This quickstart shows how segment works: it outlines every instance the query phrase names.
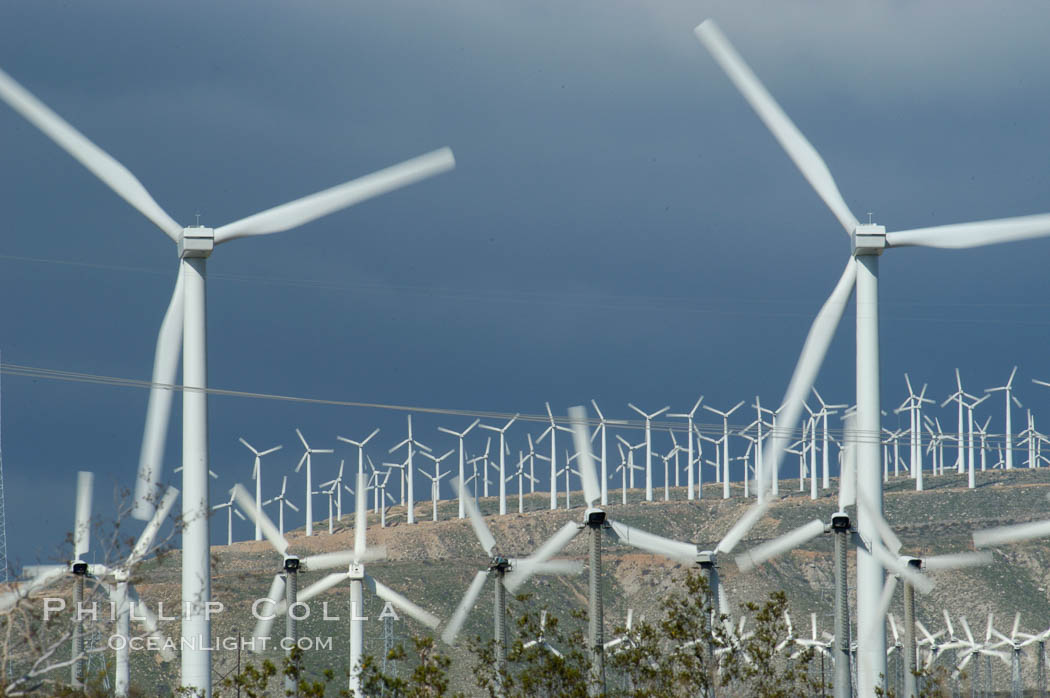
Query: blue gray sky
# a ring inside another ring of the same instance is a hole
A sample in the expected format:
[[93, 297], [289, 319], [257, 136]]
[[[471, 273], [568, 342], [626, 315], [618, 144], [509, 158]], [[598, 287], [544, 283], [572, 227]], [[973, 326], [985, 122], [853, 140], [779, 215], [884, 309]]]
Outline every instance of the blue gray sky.
[[[246, 2], [221, 3], [7, 3], [0, 12], [0, 66], [134, 172], [175, 220], [216, 226], [447, 144], [457, 154], [457, 170], [288, 233], [224, 245], [209, 259], [209, 373], [214, 387], [335, 399], [535, 414], [596, 398], [610, 417], [632, 417], [625, 404], [687, 410], [699, 394], [721, 409], [745, 398], [779, 401], [813, 315], [837, 279], [850, 249], [841, 228], [691, 33], [696, 23], [713, 16], [825, 159], [853, 211], [895, 229], [1050, 211], [1047, 145], [1050, 141], [1049, 7], [1044, 3], [873, 3], [722, 3]], [[157, 328], [174, 281], [177, 253], [167, 237], [5, 106], [0, 109], [0, 298], [0, 347], [5, 362], [141, 379], [149, 376]], [[1050, 402], [1028, 379], [1050, 377], [1044, 346], [1049, 327], [1045, 264], [1050, 240], [968, 251], [892, 250], [882, 260], [882, 361], [884, 406], [902, 401], [905, 370], [943, 399], [958, 365], [971, 392], [1001, 384], [1018, 363], [1021, 402], [1044, 411]], [[3, 376], [3, 449], [10, 555], [18, 563], [50, 556], [71, 526], [74, 471], [97, 471], [96, 513], [108, 513], [114, 488], [133, 484], [146, 397], [140, 390]], [[286, 447], [271, 463], [270, 486], [298, 459], [295, 425], [320, 447], [382, 427], [382, 451], [403, 437], [403, 414], [217, 397], [210, 401], [214, 499], [250, 475], [251, 459], [236, 438]], [[848, 314], [817, 384], [835, 401], [853, 400], [853, 324]], [[467, 419], [419, 417], [420, 438], [442, 451], [455, 443], [438, 437], [435, 426], [464, 427]], [[169, 440], [168, 475], [179, 459], [177, 418]], [[317, 461], [318, 480], [336, 468], [335, 458]]]

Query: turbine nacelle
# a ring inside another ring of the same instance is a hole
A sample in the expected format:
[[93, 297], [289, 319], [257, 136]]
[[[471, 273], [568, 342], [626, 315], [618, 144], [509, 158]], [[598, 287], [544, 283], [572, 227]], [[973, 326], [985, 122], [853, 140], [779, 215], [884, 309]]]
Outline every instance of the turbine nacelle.
[[352, 581], [359, 580], [357, 581], [364, 580], [365, 574], [364, 566], [359, 562], [352, 562], [349, 566], [347, 574], [347, 578]]
[[844, 512], [836, 512], [831, 517], [830, 527], [834, 532], [847, 531], [851, 528], [851, 521], [849, 515]]
[[209, 257], [214, 247], [214, 229], [200, 226], [185, 227], [178, 242], [178, 253], [180, 258], [205, 258]]
[[494, 553], [489, 564], [490, 570], [498, 570], [504, 572], [508, 571], [511, 567], [511, 559], [498, 553]]
[[88, 563], [79, 560], [73, 561], [70, 565], [71, 572], [75, 575], [82, 576], [86, 576], [88, 573]]
[[293, 556], [289, 556], [284, 559], [283, 569], [287, 572], [297, 572], [301, 566], [301, 561], [299, 557]]
[[886, 231], [884, 226], [873, 224], [859, 224], [850, 235], [853, 256], [870, 255], [881, 255], [886, 246]]
[[713, 568], [715, 565], [717, 556], [715, 551], [711, 550], [697, 551], [696, 561], [699, 566], [703, 568]]
[[606, 512], [600, 508], [590, 507], [585, 512], [585, 521], [588, 526], [600, 526], [604, 524], [606, 520]]

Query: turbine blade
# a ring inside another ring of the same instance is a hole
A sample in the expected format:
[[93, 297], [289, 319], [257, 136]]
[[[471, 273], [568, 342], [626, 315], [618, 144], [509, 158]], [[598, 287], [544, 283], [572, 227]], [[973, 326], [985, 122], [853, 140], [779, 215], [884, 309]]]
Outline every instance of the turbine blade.
[[[279, 605], [285, 594], [285, 581], [282, 574], [276, 574], [273, 579], [270, 589], [266, 597], [270, 603], [269, 609], [259, 607], [259, 617], [253, 632], [253, 639], [257, 640], [269, 636], [275, 619], [279, 614]], [[263, 642], [252, 642], [252, 652], [261, 652], [263, 648]]]
[[17, 584], [13, 590], [6, 592], [0, 596], [0, 613], [6, 612], [20, 600], [27, 597], [35, 591], [45, 587], [65, 576], [70, 571], [67, 565], [56, 565], [54, 566], [35, 566], [38, 573], [30, 580]]
[[94, 476], [92, 472], [80, 471], [77, 478], [75, 513], [74, 546], [74, 560], [82, 560], [84, 555], [88, 552], [90, 547], [91, 511]]
[[991, 564], [993, 560], [991, 553], [986, 551], [968, 553], [948, 554], [928, 557], [923, 559], [923, 564], [926, 569], [931, 570], [954, 569]]
[[987, 547], [1012, 543], [1050, 536], [1050, 519], [1036, 522], [1031, 522], [980, 530], [973, 532], [973, 539], [975, 547]]
[[575, 406], [568, 409], [573, 436], [574, 446], [578, 454], [578, 467], [585, 497], [588, 507], [592, 507], [600, 498], [601, 494], [600, 487], [595, 472], [594, 461], [587, 426], [587, 413], [584, 406]]
[[477, 538], [481, 544], [486, 554], [491, 555], [496, 546], [495, 540], [483, 519], [476, 502], [464, 484], [457, 477], [452, 480], [453, 485], [459, 493]]
[[825, 525], [823, 521], [816, 519], [773, 540], [762, 544], [736, 557], [737, 565], [742, 571], [746, 571], [766, 561], [797, 547], [801, 546], [825, 532]]
[[174, 651], [168, 644], [168, 637], [159, 630], [157, 617], [146, 604], [143, 604], [133, 584], [129, 583], [127, 587], [128, 600], [138, 612], [131, 616], [144, 627], [147, 632], [158, 644], [163, 661], [168, 662], [174, 661], [175, 657]]
[[179, 490], [170, 486], [166, 491], [152, 518], [143, 531], [136, 543], [125, 563], [126, 567], [131, 567], [143, 558], [150, 550], [160, 529], [179, 495]]
[[887, 245], [895, 247], [904, 246], [921, 246], [939, 248], [960, 249], [1050, 236], [1050, 214], [1034, 215], [930, 227], [887, 233], [886, 238]]
[[932, 590], [933, 584], [931, 580], [904, 563], [896, 556], [888, 551], [880, 542], [872, 540], [871, 545], [871, 552], [884, 566], [903, 578], [922, 594], [927, 594]]
[[402, 595], [366, 574], [365, 581], [374, 588], [374, 593], [380, 598], [389, 602], [420, 623], [433, 630], [440, 624], [439, 619], [435, 616], [412, 602]]
[[363, 201], [389, 192], [452, 169], [456, 164], [451, 150], [445, 147], [331, 188], [264, 211], [215, 229], [215, 243], [220, 244], [240, 237], [270, 234], [289, 230]]
[[868, 497], [861, 495], [858, 489], [857, 494], [857, 506], [863, 510], [864, 514], [868, 520], [876, 530], [884, 546], [894, 555], [898, 554], [903, 545], [888, 523], [881, 514], [876, 509]]
[[792, 439], [792, 435], [801, 415], [805, 401], [815, 381], [854, 287], [856, 276], [856, 260], [851, 256], [838, 282], [812, 323], [784, 397], [776, 429], [767, 441], [762, 462], [770, 466], [764, 469], [763, 480], [758, 486], [767, 492], [774, 469], [778, 472], [785, 450]]
[[524, 570], [516, 575], [513, 570], [504, 578], [504, 585], [512, 595], [528, 578], [532, 574], [534, 569], [541, 569], [544, 564], [549, 562], [552, 557], [560, 552], [583, 528], [575, 522], [568, 522], [533, 552], [534, 553], [523, 561], [529, 569]]
[[296, 602], [305, 602], [334, 587], [344, 580], [348, 578], [348, 572], [333, 572], [296, 593]]
[[158, 485], [162, 474], [165, 447], [174, 392], [169, 386], [175, 385], [182, 345], [183, 315], [183, 280], [180, 268], [172, 295], [157, 336], [150, 392], [148, 400], [136, 482], [132, 516], [140, 520], [149, 520], [154, 514]]
[[755, 504], [744, 513], [730, 529], [716, 547], [716, 553], [730, 554], [743, 538], [764, 515], [769, 508], [768, 499], [766, 502]]
[[153, 222], [174, 241], [179, 242], [183, 228], [160, 207], [137, 178], [120, 163], [93, 143], [0, 69], [0, 97], [27, 120], [42, 131], [122, 198]]
[[688, 564], [692, 564], [696, 562], [698, 552], [697, 547], [693, 544], [679, 542], [634, 528], [616, 521], [609, 520], [610, 525], [613, 532], [622, 542], [654, 554], [664, 556]]
[[[236, 502], [241, 509], [253, 522], [258, 524], [263, 534], [280, 555], [285, 556], [289, 544], [266, 514], [256, 509], [254, 500], [244, 487], [238, 483], [231, 491]], [[290, 506], [290, 502], [284, 501]]]
[[457, 636], [469, 613], [475, 604], [481, 592], [488, 575], [488, 571], [478, 571], [441, 635], [443, 641], [449, 645], [454, 645]]
[[697, 36], [783, 147], [789, 156], [848, 233], [852, 233], [859, 223], [843, 199], [826, 164], [818, 153], [779, 106], [720, 30], [713, 20], [708, 19], [694, 30]]
[[306, 571], [318, 571], [342, 567], [348, 567], [354, 560], [354, 553], [351, 551], [341, 551], [337, 552], [323, 553], [309, 556], [301, 560], [301, 568]]

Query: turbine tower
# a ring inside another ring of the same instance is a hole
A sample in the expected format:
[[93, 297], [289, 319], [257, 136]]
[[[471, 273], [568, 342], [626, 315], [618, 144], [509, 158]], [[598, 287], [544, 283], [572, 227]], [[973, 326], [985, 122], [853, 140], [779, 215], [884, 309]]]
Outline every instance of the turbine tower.
[[[780, 433], [769, 442], [772, 457], [763, 459], [774, 468], [778, 466], [786, 444], [801, 415], [802, 402], [809, 393], [854, 286], [856, 290], [856, 371], [857, 433], [862, 436], [857, 443], [857, 498], [868, 497], [874, 512], [882, 512], [882, 469], [880, 465], [879, 333], [878, 312], [879, 259], [885, 248], [902, 247], [967, 248], [1050, 235], [1050, 214], [925, 228], [887, 233], [884, 226], [860, 223], [843, 199], [826, 164], [761, 83], [713, 21], [707, 20], [694, 31], [845, 229], [851, 244], [851, 253], [839, 282], [814, 321], [787, 391]], [[866, 611], [858, 617], [858, 690], [861, 695], [873, 695], [886, 674], [886, 642], [884, 621], [871, 615], [881, 596], [884, 573], [882, 563], [863, 547], [858, 547], [857, 576], [857, 604]], [[871, 517], [860, 511], [857, 528], [862, 538], [874, 539]]]
[[136, 487], [134, 517], [148, 521], [154, 512], [161, 472], [181, 341], [183, 358], [182, 529], [182, 634], [183, 642], [180, 686], [211, 697], [210, 621], [205, 610], [211, 598], [208, 474], [206, 263], [215, 246], [237, 239], [287, 231], [366, 200], [454, 168], [453, 152], [445, 148], [216, 228], [180, 225], [159, 205], [129, 170], [102, 150], [0, 70], [0, 97], [164, 232], [177, 246], [179, 269], [174, 291], [159, 331]]

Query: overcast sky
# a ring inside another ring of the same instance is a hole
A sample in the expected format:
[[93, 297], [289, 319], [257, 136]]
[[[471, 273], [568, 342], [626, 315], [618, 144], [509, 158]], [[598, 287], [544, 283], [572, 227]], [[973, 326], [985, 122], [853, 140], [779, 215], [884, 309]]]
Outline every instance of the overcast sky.
[[[850, 208], [892, 229], [1049, 212], [1050, 6], [1044, 3], [928, 3], [340, 2], [229, 2], [220, 3], [7, 2], [0, 11], [0, 66], [127, 167], [179, 223], [216, 226], [448, 144], [457, 155], [457, 170], [290, 232], [220, 247], [209, 261], [209, 380], [214, 387], [331, 399], [535, 414], [596, 398], [610, 417], [632, 417], [625, 404], [688, 410], [698, 396], [723, 409], [742, 399], [780, 400], [813, 315], [840, 275], [850, 247], [842, 229], [691, 33], [696, 23], [713, 16], [828, 164]], [[141, 379], [149, 377], [157, 328], [172, 288], [177, 259], [170, 240], [9, 108], [0, 107], [0, 346], [4, 362]], [[942, 400], [952, 389], [956, 365], [971, 393], [1002, 383], [1018, 363], [1021, 401], [1045, 413], [1050, 394], [1029, 379], [1050, 377], [1046, 351], [1049, 240], [968, 251], [893, 249], [881, 260], [883, 406], [896, 407], [904, 397], [904, 371]], [[3, 376], [3, 451], [10, 557], [15, 563], [50, 557], [71, 526], [75, 470], [97, 471], [96, 514], [110, 514], [113, 488], [133, 485], [146, 398], [141, 390]], [[374, 458], [404, 436], [403, 413], [219, 398], [210, 401], [213, 500], [250, 475], [251, 461], [239, 435], [262, 447], [285, 444], [266, 470], [268, 494], [300, 454], [293, 427], [324, 448], [382, 426]], [[818, 382], [829, 399], [853, 401], [853, 311], [849, 311]], [[419, 437], [441, 452], [454, 446], [435, 426], [463, 427], [468, 419], [419, 417]], [[179, 462], [177, 401], [165, 475]], [[338, 460], [317, 460], [315, 482], [330, 477]], [[986, 411], [1001, 432], [1002, 408]], [[289, 484], [301, 504], [301, 478]]]

